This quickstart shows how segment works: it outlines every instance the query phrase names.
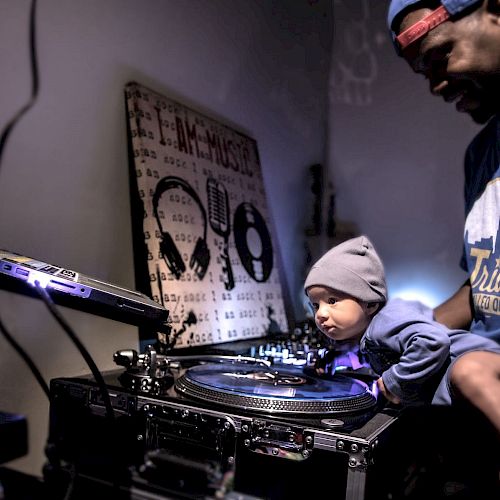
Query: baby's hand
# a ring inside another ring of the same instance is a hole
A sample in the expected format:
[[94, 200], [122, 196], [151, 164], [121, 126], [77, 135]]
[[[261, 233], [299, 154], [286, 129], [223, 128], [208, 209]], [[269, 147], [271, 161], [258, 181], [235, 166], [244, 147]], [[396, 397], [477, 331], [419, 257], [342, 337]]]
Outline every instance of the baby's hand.
[[393, 395], [386, 387], [381, 376], [377, 381], [377, 385], [379, 390], [387, 400], [394, 404], [400, 404], [400, 400], [397, 396]]
[[324, 368], [320, 368], [316, 367], [315, 370], [316, 374], [319, 376], [321, 376], [325, 374], [325, 370]]
[[333, 374], [335, 370], [335, 361], [336, 351], [333, 349], [329, 349], [321, 356], [316, 359], [314, 368], [317, 375], [320, 376], [324, 375], [328, 373]]

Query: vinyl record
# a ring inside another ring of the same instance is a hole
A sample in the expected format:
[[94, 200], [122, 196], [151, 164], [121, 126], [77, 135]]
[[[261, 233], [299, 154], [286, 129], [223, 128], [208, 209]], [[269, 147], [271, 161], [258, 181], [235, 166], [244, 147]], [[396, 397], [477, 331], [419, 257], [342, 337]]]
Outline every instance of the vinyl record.
[[187, 370], [185, 374], [176, 381], [176, 390], [190, 397], [228, 406], [274, 413], [314, 413], [321, 414], [351, 412], [368, 409], [376, 403], [376, 397], [369, 389], [368, 385], [361, 381], [340, 375], [328, 380], [309, 376], [296, 369], [237, 366], [233, 364], [199, 365]]
[[235, 211], [233, 226], [235, 245], [241, 261], [248, 274], [257, 282], [266, 282], [270, 275], [273, 267], [273, 249], [270, 235], [264, 219], [260, 213], [252, 204], [246, 202], [240, 204]]

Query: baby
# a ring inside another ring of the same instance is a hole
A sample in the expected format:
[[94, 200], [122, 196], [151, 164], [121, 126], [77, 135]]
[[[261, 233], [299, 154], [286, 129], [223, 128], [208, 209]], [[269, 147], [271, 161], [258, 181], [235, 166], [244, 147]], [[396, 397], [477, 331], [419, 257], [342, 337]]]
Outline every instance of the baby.
[[[477, 363], [477, 357], [500, 368], [500, 345], [493, 341], [463, 330], [452, 330], [433, 320], [432, 310], [418, 302], [395, 299], [387, 302], [387, 290], [383, 265], [372, 244], [365, 235], [344, 242], [332, 248], [313, 265], [305, 281], [304, 288], [314, 310], [316, 324], [320, 331], [336, 342], [358, 342], [360, 350], [379, 377], [377, 383], [380, 392], [390, 401], [396, 404], [410, 405], [425, 404], [449, 405], [458, 397], [464, 398], [485, 414], [500, 434], [500, 379], [496, 377], [476, 378], [472, 382], [463, 374]], [[462, 386], [474, 383], [474, 390], [462, 391]]]

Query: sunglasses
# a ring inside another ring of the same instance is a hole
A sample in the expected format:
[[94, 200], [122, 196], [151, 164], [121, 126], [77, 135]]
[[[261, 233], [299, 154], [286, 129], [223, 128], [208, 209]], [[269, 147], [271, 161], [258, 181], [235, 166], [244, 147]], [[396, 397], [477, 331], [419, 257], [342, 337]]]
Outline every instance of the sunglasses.
[[430, 31], [450, 18], [450, 15], [443, 5], [440, 6], [422, 19], [415, 23], [398, 35], [395, 39], [401, 51], [405, 49], [409, 45], [420, 39]]

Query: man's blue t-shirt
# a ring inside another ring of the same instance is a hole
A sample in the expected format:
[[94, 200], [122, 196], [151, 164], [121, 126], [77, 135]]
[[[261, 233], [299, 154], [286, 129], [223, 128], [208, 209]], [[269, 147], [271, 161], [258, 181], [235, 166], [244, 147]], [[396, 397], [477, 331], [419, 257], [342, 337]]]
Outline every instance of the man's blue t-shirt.
[[466, 219], [464, 233], [464, 252], [462, 267], [469, 273], [475, 312], [471, 331], [480, 335], [491, 338], [500, 343], [500, 115], [495, 115], [470, 144], [465, 157], [465, 197]]

